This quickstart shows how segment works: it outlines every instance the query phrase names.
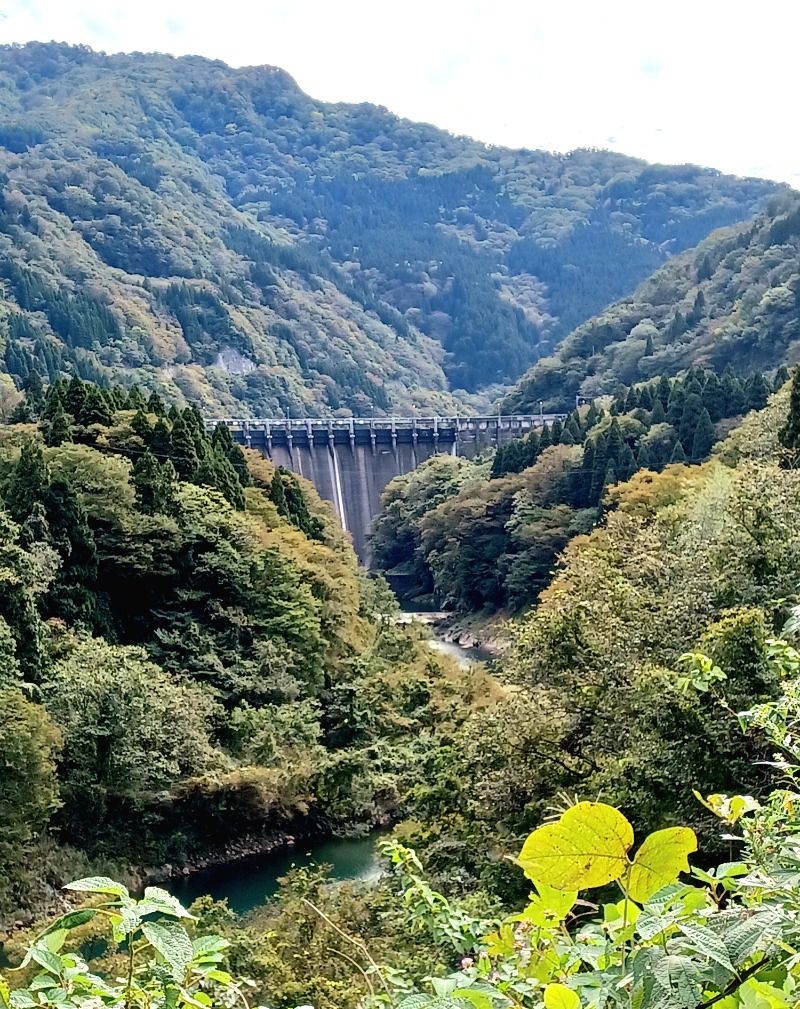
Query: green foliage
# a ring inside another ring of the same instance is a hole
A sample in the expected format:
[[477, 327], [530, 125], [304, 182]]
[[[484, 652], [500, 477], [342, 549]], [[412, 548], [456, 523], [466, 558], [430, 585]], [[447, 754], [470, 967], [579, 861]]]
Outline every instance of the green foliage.
[[[770, 182], [732, 177], [689, 166], [653, 166], [606, 151], [582, 150], [565, 155], [493, 147], [397, 117], [376, 106], [321, 103], [303, 94], [287, 74], [274, 68], [241, 70], [203, 59], [95, 53], [83, 47], [34, 43], [0, 50], [4, 79], [0, 271], [5, 282], [4, 365], [20, 384], [34, 371], [53, 381], [63, 374], [103, 382], [123, 378], [169, 401], [198, 400], [214, 416], [316, 416], [327, 411], [410, 413], [412, 404], [442, 414], [458, 406], [448, 391], [511, 383], [571, 330], [632, 289], [668, 258], [702, 240], [716, 227], [746, 220], [778, 189]], [[653, 332], [644, 328], [635, 343], [655, 363], [662, 348]], [[80, 424], [103, 419], [103, 407], [94, 396]], [[35, 397], [26, 397], [19, 419], [36, 419]]]
[[[612, 393], [619, 382], [627, 385], [648, 380], [662, 373], [672, 377], [696, 366], [711, 367], [719, 373], [731, 366], [740, 374], [753, 370], [758, 375], [749, 381], [739, 410], [764, 408], [770, 387], [760, 372], [777, 373], [787, 360], [796, 359], [800, 278], [797, 265], [800, 233], [789, 223], [797, 219], [797, 196], [788, 192], [770, 201], [765, 212], [752, 222], [716, 232], [693, 249], [675, 257], [637, 287], [633, 294], [577, 327], [558, 346], [552, 356], [544, 358], [529, 371], [502, 403], [503, 413], [536, 411], [543, 400], [545, 409], [570, 409], [576, 395], [590, 398]], [[714, 424], [718, 419], [710, 389], [705, 405]], [[691, 447], [682, 436], [684, 452], [691, 453]], [[649, 342], [641, 337], [645, 325]]]
[[[99, 906], [68, 912], [44, 929], [29, 948], [20, 969], [35, 971], [27, 986], [10, 989], [0, 977], [0, 998], [4, 1009], [31, 1009], [34, 1005], [55, 1007], [99, 1005], [146, 1009], [154, 1004], [178, 1007], [203, 1007], [227, 1004], [238, 998], [248, 1004], [244, 994], [253, 983], [234, 979], [222, 967], [228, 941], [217, 935], [200, 935], [192, 939], [183, 923], [194, 919], [169, 892], [157, 887], [147, 887], [141, 900], [131, 898], [126, 887], [106, 877], [96, 876], [69, 883], [66, 889], [75, 893], [104, 897]], [[120, 953], [120, 977], [103, 976], [90, 968], [79, 951], [62, 952], [71, 935], [99, 916], [110, 924], [113, 941]]]

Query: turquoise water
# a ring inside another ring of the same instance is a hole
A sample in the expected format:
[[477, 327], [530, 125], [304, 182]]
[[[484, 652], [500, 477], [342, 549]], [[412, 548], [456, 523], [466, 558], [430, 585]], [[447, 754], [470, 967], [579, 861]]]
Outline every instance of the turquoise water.
[[278, 878], [283, 876], [294, 866], [306, 866], [312, 863], [331, 865], [330, 879], [338, 881], [366, 880], [379, 877], [382, 864], [375, 848], [379, 833], [373, 833], [368, 836], [348, 839], [330, 839], [302, 844], [292, 848], [280, 848], [264, 854], [225, 865], [210, 867], [170, 881], [164, 886], [186, 906], [198, 897], [208, 894], [218, 900], [227, 899], [230, 908], [239, 914], [243, 914], [262, 904], [278, 890]]

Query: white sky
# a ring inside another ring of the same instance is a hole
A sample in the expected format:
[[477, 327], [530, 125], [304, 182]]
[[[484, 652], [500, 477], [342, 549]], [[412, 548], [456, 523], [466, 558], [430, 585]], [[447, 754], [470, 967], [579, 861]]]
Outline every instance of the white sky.
[[691, 161], [739, 174], [753, 174], [788, 181], [800, 188], [800, 131], [797, 127], [797, 40], [800, 27], [800, 3], [789, 0], [511, 0], [229, 0], [0, 0], [0, 42], [59, 39], [109, 51], [158, 51], [202, 54], [234, 65], [271, 64], [286, 69], [306, 92], [320, 99], [379, 103], [399, 114], [497, 144], [567, 150], [579, 146], [603, 146], [656, 161]]

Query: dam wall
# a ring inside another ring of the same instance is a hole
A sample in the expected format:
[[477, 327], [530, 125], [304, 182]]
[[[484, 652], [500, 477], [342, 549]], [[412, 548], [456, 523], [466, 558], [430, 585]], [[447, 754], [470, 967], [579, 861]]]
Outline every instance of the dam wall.
[[372, 520], [379, 510], [381, 493], [394, 477], [408, 473], [434, 454], [461, 455], [470, 458], [521, 436], [546, 422], [552, 423], [558, 415], [540, 415], [500, 417], [460, 418], [378, 418], [247, 420], [231, 419], [207, 422], [210, 429], [222, 422], [228, 426], [235, 441], [259, 451], [273, 462], [311, 481], [321, 496], [332, 503], [344, 529], [351, 535], [355, 551], [362, 562], [369, 567], [368, 534]]

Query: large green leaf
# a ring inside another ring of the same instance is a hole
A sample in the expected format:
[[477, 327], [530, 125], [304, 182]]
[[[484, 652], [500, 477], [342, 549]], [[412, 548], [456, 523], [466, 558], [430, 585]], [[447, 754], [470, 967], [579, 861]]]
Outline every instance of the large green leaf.
[[694, 831], [685, 827], [674, 827], [653, 832], [645, 840], [637, 852], [631, 869], [628, 890], [629, 896], [641, 904], [666, 885], [675, 881], [682, 872], [689, 872], [688, 855], [697, 850], [697, 840]]
[[181, 918], [194, 918], [191, 914], [185, 909], [178, 899], [164, 889], [157, 887], [147, 887], [144, 892], [144, 898], [140, 903], [140, 914], [144, 915], [153, 911], [160, 911]]
[[142, 923], [141, 928], [144, 935], [155, 949], [159, 952], [170, 967], [176, 983], [182, 984], [188, 967], [192, 961], [194, 952], [191, 940], [179, 922], [167, 919], [163, 921]]
[[0, 977], [0, 1009], [11, 1009], [10, 994], [10, 990], [8, 985], [2, 977]]
[[694, 1009], [700, 1001], [701, 986], [698, 968], [689, 957], [677, 955], [666, 955], [659, 960], [654, 969], [655, 979], [658, 986], [668, 994], [670, 1003], [690, 1009]]
[[627, 819], [613, 807], [603, 803], [581, 802], [566, 810], [557, 822], [546, 824], [534, 831], [525, 842], [517, 862], [529, 878], [536, 883], [543, 883], [555, 889], [572, 891], [599, 886], [621, 878], [627, 870], [626, 854], [633, 842], [633, 830]]
[[94, 876], [81, 879], [68, 884], [63, 888], [76, 891], [108, 894], [123, 897], [129, 897], [128, 889], [123, 885], [117, 882], [108, 877], [100, 876]]

